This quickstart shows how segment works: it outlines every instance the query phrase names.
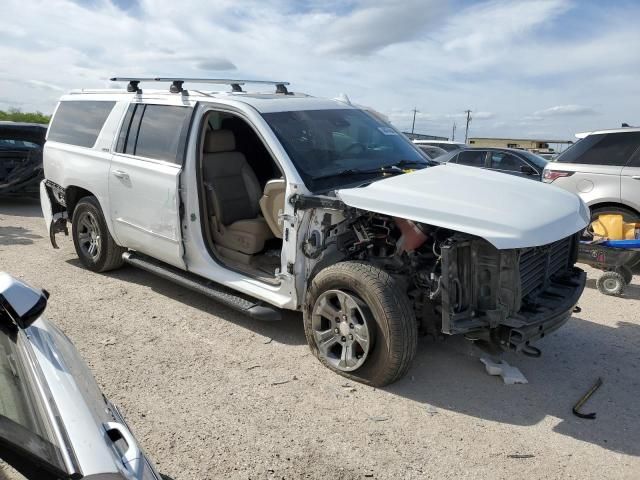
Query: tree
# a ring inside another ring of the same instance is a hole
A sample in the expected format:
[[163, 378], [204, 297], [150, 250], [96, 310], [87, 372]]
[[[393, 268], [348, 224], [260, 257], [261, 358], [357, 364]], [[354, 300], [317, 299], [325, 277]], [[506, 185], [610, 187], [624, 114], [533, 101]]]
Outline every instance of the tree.
[[20, 109], [12, 108], [7, 111], [0, 110], [0, 121], [10, 121], [31, 123], [48, 124], [50, 120], [51, 116], [50, 115], [46, 115], [38, 111], [36, 112], [22, 112]]

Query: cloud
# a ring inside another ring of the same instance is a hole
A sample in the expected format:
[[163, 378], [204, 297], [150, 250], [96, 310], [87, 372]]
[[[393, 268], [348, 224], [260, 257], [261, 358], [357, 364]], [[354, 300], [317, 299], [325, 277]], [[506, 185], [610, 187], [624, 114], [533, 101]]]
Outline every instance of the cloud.
[[211, 58], [207, 60], [201, 60], [196, 63], [196, 67], [201, 70], [209, 71], [226, 70], [235, 70], [238, 68], [233, 63], [226, 59], [222, 58]]
[[640, 16], [640, 5], [633, 2], [579, 4], [577, 0], [503, 1], [405, 0], [402, 4], [389, 0], [243, 0], [241, 9], [236, 0], [135, 0], [133, 9], [126, 9], [127, 0], [4, 0], [3, 5], [3, 30], [0, 34], [0, 69], [19, 81], [0, 80], [5, 100], [21, 107], [51, 113], [63, 89], [112, 87], [107, 78], [116, 75], [200, 76], [231, 69], [236, 77], [291, 80], [292, 90], [332, 98], [344, 91], [354, 103], [367, 105], [383, 113], [400, 129], [411, 128], [413, 108], [417, 108], [416, 131], [446, 136], [455, 121], [459, 130], [464, 123], [466, 109], [472, 109], [471, 136], [525, 136], [531, 128], [561, 138], [573, 138], [573, 133], [618, 125], [623, 121], [640, 124], [640, 63], [633, 45], [640, 45], [640, 29], [627, 19]]
[[386, 0], [373, 5], [365, 2], [361, 2], [361, 8], [355, 9], [345, 16], [330, 16], [325, 19], [327, 24], [323, 29], [321, 38], [330, 39], [320, 44], [318, 51], [323, 53], [340, 54], [367, 55], [394, 44], [403, 43], [417, 38], [436, 24], [446, 12], [446, 3], [435, 0], [403, 0], [401, 7], [396, 1]]

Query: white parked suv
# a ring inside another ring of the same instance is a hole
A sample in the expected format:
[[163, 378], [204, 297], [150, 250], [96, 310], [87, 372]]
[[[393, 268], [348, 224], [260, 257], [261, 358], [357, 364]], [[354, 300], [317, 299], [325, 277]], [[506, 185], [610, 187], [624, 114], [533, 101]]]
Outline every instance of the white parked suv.
[[279, 318], [281, 308], [302, 311], [307, 340], [314, 355], [328, 368], [352, 379], [381, 387], [405, 374], [415, 353], [419, 328], [426, 333], [462, 334], [482, 344], [535, 354], [531, 344], [567, 321], [584, 288], [585, 274], [575, 267], [578, 237], [589, 221], [588, 210], [576, 195], [543, 184], [458, 165], [434, 165], [401, 133], [379, 118], [348, 103], [287, 92], [286, 82], [274, 82], [275, 93], [245, 93], [242, 80], [229, 80], [231, 92], [193, 90], [199, 80], [155, 79], [173, 82], [169, 91], [139, 89], [154, 79], [129, 79], [127, 90], [79, 91], [63, 96], [52, 119], [44, 152], [45, 179], [41, 186], [42, 206], [52, 239], [71, 222], [72, 237], [81, 262], [92, 271], [107, 271], [127, 262], [198, 291], [253, 316], [271, 320]]

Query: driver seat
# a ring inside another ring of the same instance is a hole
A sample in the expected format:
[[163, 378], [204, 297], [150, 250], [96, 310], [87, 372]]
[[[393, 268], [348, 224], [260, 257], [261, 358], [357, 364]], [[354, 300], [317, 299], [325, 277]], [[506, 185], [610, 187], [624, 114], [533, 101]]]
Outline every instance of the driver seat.
[[[203, 175], [212, 228], [212, 233], [216, 246], [220, 247], [221, 253], [229, 253], [237, 259], [239, 253], [246, 255], [253, 255], [263, 250], [265, 241], [274, 237], [265, 219], [260, 214], [259, 202], [262, 192], [255, 174], [247, 162], [245, 156], [236, 150], [235, 137], [231, 130], [211, 130], [206, 132], [203, 151]], [[233, 252], [226, 252], [227, 248]]]

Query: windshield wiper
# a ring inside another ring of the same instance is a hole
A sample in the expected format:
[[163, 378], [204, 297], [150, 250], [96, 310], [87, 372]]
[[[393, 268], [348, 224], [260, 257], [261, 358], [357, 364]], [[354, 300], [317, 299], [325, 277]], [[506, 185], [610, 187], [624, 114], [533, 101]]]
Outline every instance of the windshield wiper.
[[391, 166], [385, 166], [369, 169], [346, 169], [338, 172], [322, 175], [311, 177], [312, 180], [323, 180], [325, 179], [343, 176], [373, 175], [378, 174], [399, 174], [405, 172], [401, 168], [393, 165]]

